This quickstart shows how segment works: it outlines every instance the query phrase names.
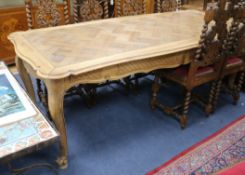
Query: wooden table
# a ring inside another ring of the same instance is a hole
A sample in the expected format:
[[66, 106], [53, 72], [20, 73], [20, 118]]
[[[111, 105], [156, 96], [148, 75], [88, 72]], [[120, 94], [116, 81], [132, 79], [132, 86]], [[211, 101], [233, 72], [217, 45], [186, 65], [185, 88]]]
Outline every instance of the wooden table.
[[58, 162], [60, 166], [67, 167], [67, 162], [68, 148], [63, 106], [64, 93], [70, 88], [75, 85], [83, 83], [100, 83], [109, 80], [118, 80], [131, 74], [140, 73], [146, 73], [158, 69], [175, 67], [190, 62], [190, 56], [198, 45], [199, 37], [201, 32], [203, 21], [203, 13], [198, 11], [190, 10], [185, 11], [173, 12], [158, 14], [152, 14], [118, 18], [88, 22], [58, 27], [34, 30], [25, 32], [19, 32], [11, 34], [9, 38], [15, 46], [15, 50], [17, 55], [16, 62], [19, 72], [24, 82], [29, 94], [34, 101], [35, 97], [29, 74], [43, 80], [47, 86], [48, 92], [48, 106], [53, 120], [61, 135], [61, 150]]
[[38, 150], [42, 147], [47, 145], [53, 143], [58, 140], [59, 135], [56, 130], [40, 112], [35, 106], [25, 92], [19, 85], [15, 79], [4, 64], [3, 62], [0, 62], [0, 162], [7, 162], [12, 159], [33, 151]]

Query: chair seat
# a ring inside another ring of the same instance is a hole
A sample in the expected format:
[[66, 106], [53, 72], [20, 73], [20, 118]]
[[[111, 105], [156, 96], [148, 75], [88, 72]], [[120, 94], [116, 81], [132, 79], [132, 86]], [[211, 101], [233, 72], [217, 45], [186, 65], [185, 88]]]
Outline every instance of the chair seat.
[[227, 60], [226, 68], [227, 67], [228, 68], [234, 66], [241, 65], [243, 62], [243, 60], [238, 57], [232, 56], [233, 57], [229, 57]]
[[[184, 66], [180, 67], [170, 72], [168, 75], [175, 76], [182, 79], [186, 79], [186, 78], [188, 74], [189, 66]], [[209, 74], [214, 72], [214, 68], [211, 66], [207, 66], [205, 67], [199, 67], [197, 71], [195, 76], [197, 77]]]

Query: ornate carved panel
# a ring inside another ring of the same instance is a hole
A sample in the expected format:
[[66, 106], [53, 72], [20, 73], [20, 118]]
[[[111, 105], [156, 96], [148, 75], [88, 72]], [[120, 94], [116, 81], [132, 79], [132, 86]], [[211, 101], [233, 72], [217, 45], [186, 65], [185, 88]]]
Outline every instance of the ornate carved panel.
[[21, 30], [25, 30], [28, 28], [26, 24], [27, 24], [25, 12], [25, 8], [23, 7], [16, 7], [14, 8], [1, 8], [0, 11], [0, 60], [2, 60], [6, 62], [8, 64], [14, 63], [15, 54], [13, 46], [9, 40], [8, 41], [7, 36], [11, 33], [15, 31]]
[[179, 9], [180, 9], [181, 5], [181, 0], [157, 0], [156, 2], [157, 12], [162, 12], [175, 11]]
[[153, 13], [154, 9], [154, 0], [115, 0], [115, 16], [127, 16], [138, 15], [148, 13]]
[[70, 22], [69, 7], [69, 0], [63, 0], [62, 3], [58, 3], [57, 0], [36, 0], [35, 3], [32, 3], [32, 0], [27, 0], [25, 1], [26, 9], [26, 14], [29, 28], [38, 28], [56, 26], [60, 25], [67, 24]]
[[60, 23], [61, 19], [61, 13], [58, 8], [55, 2], [54, 1], [46, 0], [37, 0], [37, 6], [38, 8], [35, 14], [35, 18], [38, 25], [42, 27], [56, 26]]
[[94, 19], [98, 19], [102, 18], [103, 13], [103, 9], [102, 5], [97, 1], [95, 0], [91, 0], [89, 1], [84, 1], [81, 6], [80, 9], [80, 15], [82, 19], [90, 20]]
[[109, 4], [108, 0], [74, 0], [74, 20], [75, 22], [86, 21], [96, 20], [99, 19], [108, 18], [109, 14]]
[[144, 1], [138, 0], [125, 0], [123, 4], [123, 9], [122, 9], [124, 16], [130, 16], [134, 15], [143, 14], [146, 10], [144, 8]]

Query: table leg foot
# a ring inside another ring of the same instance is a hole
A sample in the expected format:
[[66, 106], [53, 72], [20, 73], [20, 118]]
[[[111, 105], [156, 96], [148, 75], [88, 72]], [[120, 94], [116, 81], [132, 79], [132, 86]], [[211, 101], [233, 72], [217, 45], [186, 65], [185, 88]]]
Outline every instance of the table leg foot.
[[60, 157], [56, 160], [56, 162], [58, 165], [60, 169], [66, 169], [68, 166], [68, 162], [67, 157], [62, 156]]

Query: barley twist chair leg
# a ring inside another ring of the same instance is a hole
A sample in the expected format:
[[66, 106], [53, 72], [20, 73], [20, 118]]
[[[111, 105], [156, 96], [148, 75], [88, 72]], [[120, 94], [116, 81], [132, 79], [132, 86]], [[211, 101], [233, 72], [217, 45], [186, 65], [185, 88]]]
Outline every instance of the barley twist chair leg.
[[89, 109], [90, 108], [92, 107], [95, 106], [96, 102], [96, 94], [97, 96], [96, 86], [90, 85], [86, 85], [84, 88], [84, 90], [85, 94], [84, 94], [86, 99], [86, 103]]
[[97, 103], [96, 102], [97, 91], [96, 87], [93, 86], [91, 89], [90, 93], [89, 93], [91, 97], [91, 102], [93, 106]]
[[117, 3], [117, 16], [120, 17], [121, 15], [121, 0], [118, 0]]
[[36, 82], [37, 80], [37, 90], [39, 99], [43, 104], [46, 108], [47, 110], [48, 108], [48, 99], [47, 95], [48, 95], [47, 89], [45, 85], [41, 80], [37, 79]]
[[138, 93], [140, 88], [139, 84], [139, 80], [137, 76], [135, 75], [136, 76], [135, 79], [135, 83], [134, 88], [136, 93]]
[[153, 110], [156, 109], [157, 105], [157, 95], [160, 89], [160, 83], [159, 85], [160, 78], [157, 76], [156, 75], [152, 86], [152, 92], [151, 103], [151, 107]]
[[126, 91], [127, 96], [130, 92], [131, 87], [133, 86], [131, 80], [130, 82], [130, 77], [125, 77], [124, 79], [123, 77], [123, 82], [125, 90], [126, 90]]
[[159, 0], [157, 0], [157, 12], [160, 13], [161, 13], [161, 1]]
[[191, 98], [191, 92], [189, 91], [187, 91], [184, 102], [183, 111], [181, 116], [180, 117], [180, 124], [182, 129], [186, 128], [188, 121], [187, 114], [188, 114]]
[[242, 72], [239, 77], [238, 83], [236, 87], [235, 89], [234, 87], [234, 91], [236, 91], [232, 94], [234, 94], [233, 97], [233, 104], [236, 105], [240, 98], [240, 93], [242, 86], [245, 74], [245, 72]]
[[228, 89], [234, 90], [233, 89], [235, 88], [235, 84], [236, 78], [238, 74], [236, 73], [232, 75], [229, 75], [228, 78], [228, 84], [227, 82]]
[[222, 84], [222, 80], [219, 80], [217, 83], [217, 84], [214, 97], [213, 102], [213, 111], [215, 111], [218, 101], [218, 100], [220, 93]]
[[205, 112], [207, 116], [211, 115], [209, 114], [213, 112], [213, 105], [212, 107], [213, 104], [212, 103], [214, 99], [215, 95], [215, 89], [217, 85], [217, 82], [216, 81], [212, 83], [209, 96], [208, 103], [205, 107]]
[[44, 91], [43, 95], [45, 100], [44, 99], [44, 104], [48, 111], [48, 92], [46, 87], [44, 84]]
[[43, 94], [41, 81], [40, 79], [36, 79], [37, 90], [37, 94], [40, 101], [42, 101], [42, 92]]

